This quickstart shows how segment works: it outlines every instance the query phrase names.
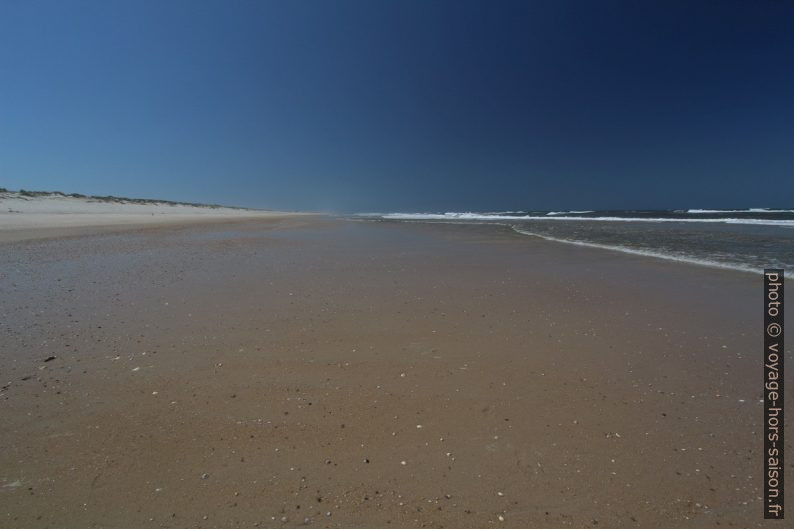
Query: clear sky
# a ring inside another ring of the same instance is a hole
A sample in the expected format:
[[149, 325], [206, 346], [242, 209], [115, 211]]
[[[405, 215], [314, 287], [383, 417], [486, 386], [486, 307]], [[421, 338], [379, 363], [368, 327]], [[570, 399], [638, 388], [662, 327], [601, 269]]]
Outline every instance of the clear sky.
[[414, 211], [794, 206], [794, 2], [783, 0], [545, 1], [497, 2], [378, 0], [344, 1], [72, 1], [0, 0], [0, 187], [161, 198], [259, 207], [348, 211]]

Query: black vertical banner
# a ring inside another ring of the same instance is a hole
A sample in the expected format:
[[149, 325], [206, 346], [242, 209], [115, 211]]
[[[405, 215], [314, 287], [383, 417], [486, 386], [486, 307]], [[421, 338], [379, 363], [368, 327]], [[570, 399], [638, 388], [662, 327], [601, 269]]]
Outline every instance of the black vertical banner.
[[784, 271], [780, 269], [764, 269], [764, 461], [764, 519], [784, 519], [784, 347]]

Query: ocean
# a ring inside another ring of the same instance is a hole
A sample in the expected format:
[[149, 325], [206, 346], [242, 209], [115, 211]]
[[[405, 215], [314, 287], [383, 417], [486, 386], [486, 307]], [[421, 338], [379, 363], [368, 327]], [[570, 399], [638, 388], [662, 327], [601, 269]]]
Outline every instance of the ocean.
[[559, 211], [452, 212], [440, 213], [362, 213], [355, 217], [395, 221], [472, 223], [496, 223], [509, 226], [519, 234], [570, 244], [588, 246], [713, 267], [760, 273], [765, 268], [783, 268], [787, 278], [794, 277], [794, 209], [751, 208], [742, 210], [713, 210], [705, 209], [669, 210]]

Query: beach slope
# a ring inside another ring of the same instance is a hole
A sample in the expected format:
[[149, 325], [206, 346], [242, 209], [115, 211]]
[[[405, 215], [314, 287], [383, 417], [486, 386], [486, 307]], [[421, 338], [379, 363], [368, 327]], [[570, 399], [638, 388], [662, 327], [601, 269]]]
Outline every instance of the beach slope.
[[0, 401], [4, 426], [0, 433], [0, 528], [156, 527], [160, 528], [315, 527], [549, 528], [634, 527], [675, 528], [762, 527], [761, 285], [759, 275], [705, 268], [524, 237], [502, 226], [429, 225], [290, 217], [9, 243], [0, 244]]

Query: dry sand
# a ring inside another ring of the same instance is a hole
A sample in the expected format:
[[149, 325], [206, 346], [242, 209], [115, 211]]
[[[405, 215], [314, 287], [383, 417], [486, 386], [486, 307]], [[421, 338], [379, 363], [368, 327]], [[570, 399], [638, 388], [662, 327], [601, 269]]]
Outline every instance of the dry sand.
[[0, 443], [0, 528], [201, 528], [274, 527], [591, 528], [784, 527], [762, 519], [760, 277], [536, 240], [493, 226], [421, 225], [295, 217], [225, 224], [172, 227], [0, 244], [0, 402], [3, 420]]
[[18, 192], [0, 191], [0, 243], [35, 238], [47, 238], [69, 235], [119, 231], [133, 226], [156, 226], [177, 224], [233, 221], [301, 215], [306, 213], [284, 212], [171, 203], [153, 201], [145, 202], [72, 197], [54, 193], [36, 196], [26, 196]]

